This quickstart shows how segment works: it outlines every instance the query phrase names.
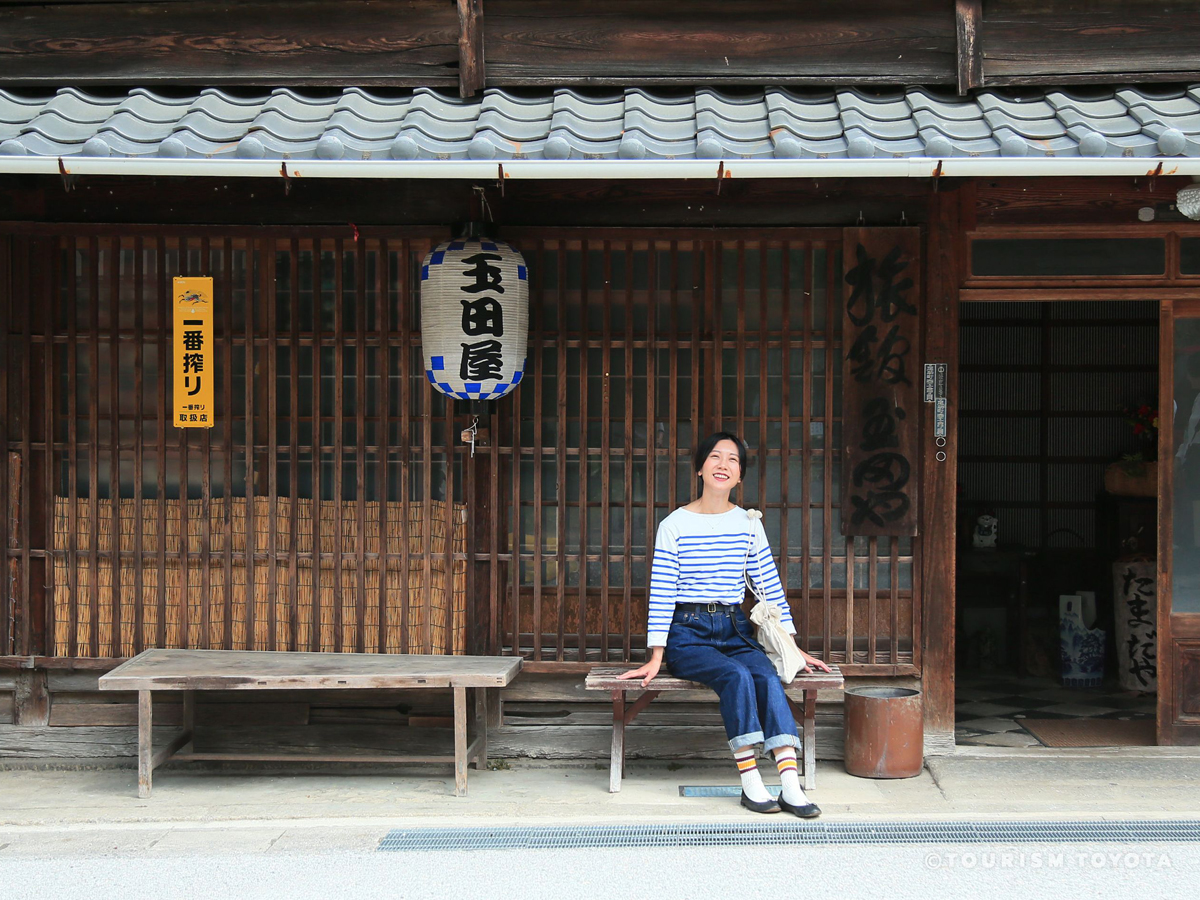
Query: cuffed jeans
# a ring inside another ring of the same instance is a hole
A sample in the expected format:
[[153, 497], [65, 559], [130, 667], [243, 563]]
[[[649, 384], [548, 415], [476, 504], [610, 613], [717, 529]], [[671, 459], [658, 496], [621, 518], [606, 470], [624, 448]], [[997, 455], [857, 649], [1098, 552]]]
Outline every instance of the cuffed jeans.
[[716, 611], [708, 612], [708, 604], [676, 609], [669, 632], [664, 657], [672, 676], [706, 684], [718, 694], [722, 716], [731, 750], [763, 742], [765, 752], [783, 746], [800, 747], [796, 724], [781, 681], [761, 645], [753, 638], [750, 624], [739, 606], [714, 605]]

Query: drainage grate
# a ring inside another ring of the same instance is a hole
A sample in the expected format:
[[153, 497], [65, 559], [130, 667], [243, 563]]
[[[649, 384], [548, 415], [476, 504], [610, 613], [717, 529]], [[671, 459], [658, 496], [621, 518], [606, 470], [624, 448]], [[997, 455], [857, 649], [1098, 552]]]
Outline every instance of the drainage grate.
[[1200, 842], [1200, 820], [1172, 821], [833, 822], [725, 823], [658, 825], [496, 827], [396, 829], [388, 833], [379, 844], [379, 851], [681, 847], [773, 845], [966, 843], [971, 844], [1050, 843], [1114, 843]]

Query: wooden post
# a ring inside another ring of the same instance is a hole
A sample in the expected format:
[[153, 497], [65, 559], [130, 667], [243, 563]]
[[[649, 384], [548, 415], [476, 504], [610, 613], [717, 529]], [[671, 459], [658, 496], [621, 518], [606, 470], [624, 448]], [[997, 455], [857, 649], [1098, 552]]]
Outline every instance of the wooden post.
[[138, 691], [138, 797], [144, 799], [150, 797], [152, 786], [153, 756], [152, 731], [152, 692], [148, 690]]
[[460, 96], [465, 98], [473, 95], [483, 88], [485, 82], [483, 14], [482, 0], [457, 0], [459, 23], [459, 88]]
[[49, 723], [50, 703], [46, 671], [37, 669], [23, 669], [17, 671], [15, 682], [14, 713], [14, 724], [20, 726], [45, 726]]
[[487, 716], [488, 694], [496, 693], [499, 689], [475, 688], [473, 692], [474, 696], [474, 719], [476, 750], [474, 760], [477, 771], [487, 770], [487, 733], [488, 727]]
[[922, 403], [922, 442], [921, 577], [920, 642], [924, 715], [926, 736], [941, 732], [952, 737], [954, 728], [955, 546], [957, 450], [957, 398], [959, 343], [959, 291], [962, 232], [967, 229], [962, 207], [972, 202], [974, 193], [938, 192], [932, 200], [927, 260], [927, 287], [924, 323], [924, 362], [947, 364], [947, 435], [945, 447], [936, 447], [933, 438], [935, 404]]
[[980, 28], [982, 24], [982, 0], [956, 0], [956, 58], [957, 86], [959, 95], [966, 95], [970, 89], [983, 87], [982, 54], [980, 36]]
[[815, 744], [815, 717], [817, 694], [817, 690], [805, 690], [804, 695], [804, 706], [802, 747], [803, 755], [803, 786], [805, 790], [815, 790], [815, 769], [816, 765]]
[[612, 690], [613, 706], [613, 722], [612, 743], [610, 757], [610, 792], [614, 793], [620, 791], [625, 768], [625, 755], [624, 742], [625, 718], [624, 699], [625, 695], [623, 690]]
[[467, 742], [466, 723], [467, 715], [466, 688], [460, 687], [453, 687], [454, 715], [454, 745], [455, 767], [455, 795], [460, 797], [467, 795]]

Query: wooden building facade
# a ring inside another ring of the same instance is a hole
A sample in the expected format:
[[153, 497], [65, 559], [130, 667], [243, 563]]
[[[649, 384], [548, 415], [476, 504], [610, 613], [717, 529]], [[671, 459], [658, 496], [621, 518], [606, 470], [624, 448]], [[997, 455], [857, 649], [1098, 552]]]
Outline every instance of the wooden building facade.
[[[0, 502], [6, 585], [0, 603], [0, 736], [6, 755], [120, 755], [132, 740], [132, 711], [89, 692], [97, 675], [146, 647], [521, 655], [524, 674], [507, 696], [501, 753], [579, 757], [604, 752], [603, 715], [580, 690], [590, 665], [643, 659], [648, 576], [657, 521], [694, 494], [693, 443], [718, 428], [743, 434], [754, 460], [736, 500], [761, 509], [802, 645], [849, 676], [923, 688], [929, 752], [953, 746], [960, 303], [1142, 300], [1159, 304], [1159, 408], [1171, 410], [1200, 310], [1200, 228], [1175, 209], [1190, 152], [1164, 168], [1157, 148], [1147, 164], [1110, 173], [954, 174], [931, 157], [924, 177], [858, 176], [835, 166], [789, 178], [740, 175], [737, 161], [714, 161], [714, 177], [528, 176], [501, 160], [493, 177], [312, 177], [285, 156], [275, 176], [155, 171], [97, 173], [44, 152], [60, 171], [4, 169], [0, 177]], [[871, 4], [823, 22], [765, 1], [735, 22], [716, 3], [694, 14], [721, 27], [723, 38], [680, 43], [681, 18], [665, 4], [574, 4], [466, 0], [346, 5], [345, 25], [316, 47], [306, 26], [327, 4], [287, 4], [294, 55], [264, 49], [284, 4], [246, 4], [243, 39], [197, 51], [206, 3], [158, 4], [165, 24], [126, 29], [146, 11], [119, 4], [96, 20], [146, 39], [60, 48], [31, 38], [60, 28], [68, 6], [49, 5], [0, 64], [0, 85], [16, 92], [69, 83], [124, 96], [128, 85], [269, 85], [448, 89], [469, 96], [485, 85], [534, 90], [563, 86], [731, 86], [935, 85], [962, 97], [983, 86], [1182, 82], [1198, 78], [1180, 41], [1200, 24], [1191, 11], [1035, 3], [1070, 54], [1030, 45], [1029, 3]], [[947, 366], [946, 438], [940, 441], [935, 404], [917, 402], [903, 426], [912, 476], [912, 529], [875, 536], [847, 524], [856, 360], [848, 327], [856, 253], [904, 241], [916, 318], [906, 365], [915, 390], [924, 362]], [[529, 376], [513, 394], [480, 410], [432, 391], [421, 361], [420, 263], [429, 249], [474, 218], [522, 251], [530, 269]], [[1160, 464], [1159, 742], [1200, 742], [1200, 597], [1172, 568], [1175, 515], [1188, 498], [1185, 472]], [[169, 284], [176, 274], [214, 277], [217, 421], [211, 430], [174, 429], [171, 419]], [[318, 698], [300, 698], [279, 719], [289, 724], [391, 721], [387, 697], [377, 715], [331, 710]], [[1082, 15], [1134, 28], [1118, 60]], [[385, 33], [380, 11], [417, 23], [401, 40], [355, 43], [355, 34]], [[149, 45], [158, 27], [179, 46], [169, 71]], [[1161, 460], [1173, 459], [1183, 423], [1163, 428]], [[236, 78], [213, 67], [214, 51], [245, 61]], [[55, 729], [78, 726], [83, 749], [64, 751]], [[820, 720], [837, 754], [837, 697]], [[359, 49], [349, 67], [325, 51], [342, 41]], [[690, 732], [660, 745], [662, 755], [689, 751]], [[25, 4], [2, 3], [0, 19], [26, 13]], [[93, 15], [85, 4], [70, 6], [73, 23]]]

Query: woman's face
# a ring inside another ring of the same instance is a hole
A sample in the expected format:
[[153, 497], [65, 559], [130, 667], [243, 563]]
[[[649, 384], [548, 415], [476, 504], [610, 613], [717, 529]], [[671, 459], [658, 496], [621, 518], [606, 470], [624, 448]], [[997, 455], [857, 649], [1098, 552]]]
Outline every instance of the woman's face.
[[737, 445], [733, 441], [725, 439], [718, 442], [706, 458], [700, 472], [705, 488], [727, 493], [741, 481], [741, 468]]

